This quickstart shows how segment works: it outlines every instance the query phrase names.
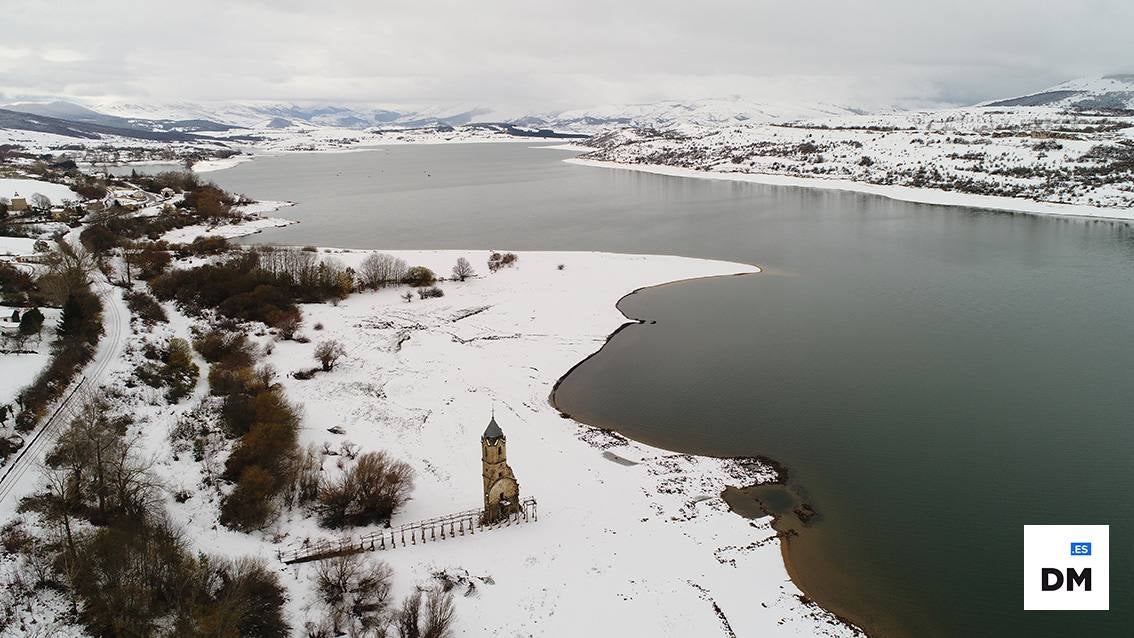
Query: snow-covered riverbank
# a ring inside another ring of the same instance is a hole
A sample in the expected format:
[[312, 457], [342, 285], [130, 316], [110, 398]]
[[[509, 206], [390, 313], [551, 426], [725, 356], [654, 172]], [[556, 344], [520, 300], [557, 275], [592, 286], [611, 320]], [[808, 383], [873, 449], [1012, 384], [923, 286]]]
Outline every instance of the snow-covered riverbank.
[[[465, 282], [443, 281], [444, 298], [404, 301], [405, 287], [353, 294], [338, 304], [305, 305], [302, 332], [311, 342], [280, 341], [265, 333], [253, 338], [271, 347], [267, 360], [278, 372], [288, 397], [303, 407], [301, 442], [336, 450], [347, 440], [367, 450], [387, 450], [416, 469], [416, 489], [407, 507], [396, 515], [393, 525], [478, 507], [482, 502], [480, 437], [493, 411], [507, 438], [508, 456], [524, 495], [539, 499], [539, 522], [373, 554], [395, 568], [395, 597], [432, 582], [438, 573], [469, 580], [457, 588], [458, 634], [465, 636], [649, 635], [653, 636], [754, 635], [853, 635], [852, 630], [803, 600], [787, 576], [770, 519], [751, 521], [730, 512], [720, 496], [723, 487], [772, 479], [775, 471], [761, 464], [674, 454], [565, 420], [548, 402], [551, 389], [561, 374], [599, 348], [626, 319], [615, 307], [616, 300], [634, 289], [689, 278], [758, 272], [754, 266], [667, 256], [523, 252], [515, 266], [488, 274], [485, 250], [391, 251], [411, 265], [424, 265], [446, 276], [459, 256], [468, 258], [479, 274]], [[166, 508], [199, 550], [232, 555], [257, 555], [282, 569], [289, 594], [289, 620], [297, 631], [321, 613], [313, 607], [312, 565], [282, 566], [275, 551], [308, 538], [336, 538], [304, 512], [287, 513], [274, 527], [249, 536], [218, 526], [215, 493], [201, 485], [202, 464], [171, 449], [168, 434], [207, 397], [203, 378], [193, 398], [176, 406], [166, 406], [153, 389], [138, 387], [126, 392], [147, 450], [156, 456], [155, 469], [169, 489]], [[187, 334], [191, 320], [170, 309], [171, 321], [156, 334], [136, 331], [111, 383], [122, 387], [142, 358], [142, 340]], [[348, 353], [335, 369], [302, 381], [288, 375], [312, 366], [315, 346], [326, 338], [342, 341]], [[356, 268], [370, 252], [321, 249], [320, 255]], [[331, 477], [339, 472], [334, 455], [324, 457], [323, 470]]]
[[990, 196], [935, 189], [892, 185], [882, 185], [850, 180], [757, 173], [730, 172], [713, 170], [702, 170], [654, 164], [627, 163], [579, 158], [569, 158], [564, 161], [575, 165], [636, 171], [671, 176], [746, 182], [770, 185], [850, 191], [880, 196], [896, 200], [927, 204], [964, 207], [1050, 216], [1078, 217], [1129, 221], [1134, 220], [1134, 208], [1122, 208], [1042, 202], [1023, 198]]
[[[304, 330], [315, 341], [333, 337], [348, 345], [348, 357], [332, 372], [307, 381], [285, 379], [288, 395], [305, 406], [305, 439], [317, 443], [347, 439], [367, 449], [388, 449], [418, 470], [416, 496], [395, 524], [475, 507], [482, 501], [479, 438], [493, 410], [508, 439], [508, 457], [525, 495], [540, 499], [540, 522], [381, 554], [395, 567], [400, 588], [446, 571], [491, 579], [493, 585], [478, 581], [478, 594], [458, 600], [462, 635], [719, 635], [726, 623], [739, 635], [808, 635], [851, 632], [826, 624], [826, 615], [802, 603], [787, 577], [769, 520], [751, 522], [730, 512], [719, 496], [724, 486], [770, 478], [769, 468], [740, 466], [736, 462], [674, 454], [614, 437], [564, 419], [547, 402], [553, 384], [566, 370], [598, 348], [626, 320], [613, 305], [622, 295], [637, 288], [687, 278], [757, 271], [746, 265], [672, 257], [576, 253], [521, 253], [517, 267], [489, 275], [482, 265], [488, 253], [475, 251], [394, 252], [395, 256], [446, 274], [458, 257], [468, 257], [483, 274], [469, 281], [444, 283], [445, 298], [404, 303], [396, 289], [352, 296], [337, 306], [305, 306], [308, 327], [321, 321], [323, 331]], [[269, 360], [283, 373], [310, 365], [314, 343], [279, 342]], [[367, 250], [331, 254], [348, 265], [360, 264]], [[342, 437], [326, 433], [334, 425], [346, 430]], [[304, 580], [310, 567], [290, 568]]]
[[259, 233], [268, 228], [284, 227], [298, 222], [294, 220], [274, 217], [261, 217], [287, 207], [293, 206], [295, 202], [279, 201], [259, 201], [233, 208], [235, 212], [247, 218], [225, 224], [209, 225], [204, 224], [188, 226], [167, 232], [162, 236], [162, 240], [173, 243], [191, 243], [195, 238], [205, 236], [215, 236], [231, 239]]

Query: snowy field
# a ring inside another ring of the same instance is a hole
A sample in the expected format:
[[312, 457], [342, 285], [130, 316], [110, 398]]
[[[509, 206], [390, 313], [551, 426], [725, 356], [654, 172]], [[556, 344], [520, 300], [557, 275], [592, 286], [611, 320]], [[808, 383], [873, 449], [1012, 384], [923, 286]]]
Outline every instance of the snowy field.
[[910, 201], [991, 208], [1042, 214], [1057, 214], [1127, 219], [1134, 218], [1134, 186], [1128, 177], [1130, 156], [1134, 155], [1134, 117], [1069, 112], [1049, 107], [1003, 109], [973, 107], [960, 109], [868, 115], [849, 115], [779, 124], [749, 124], [709, 129], [625, 129], [594, 137], [587, 143], [596, 148], [581, 159], [617, 163], [652, 172], [727, 178], [765, 183], [862, 191]]
[[26, 256], [35, 254], [34, 245], [36, 240], [31, 238], [0, 236], [0, 257], [14, 257]]
[[259, 201], [251, 204], [234, 207], [234, 212], [253, 217], [238, 222], [214, 225], [193, 225], [169, 231], [162, 235], [161, 240], [173, 243], [187, 243], [200, 236], [217, 236], [230, 239], [258, 233], [267, 228], [281, 227], [299, 223], [293, 220], [273, 217], [258, 217], [261, 215], [274, 212], [282, 208], [292, 206], [293, 202]]
[[1078, 217], [1119, 220], [1134, 220], [1134, 208], [1105, 207], [1036, 201], [1022, 198], [983, 195], [936, 189], [894, 185], [881, 185], [847, 179], [837, 179], [773, 174], [703, 170], [653, 164], [626, 163], [580, 158], [562, 160], [575, 165], [636, 171], [670, 176], [745, 182], [781, 186], [851, 191], [875, 195], [897, 200], [918, 203], [1026, 213], [1036, 215]]
[[36, 193], [42, 194], [51, 200], [52, 204], [60, 204], [65, 200], [77, 200], [81, 198], [67, 186], [33, 179], [11, 178], [0, 178], [0, 197], [10, 199], [15, 196], [29, 198]]
[[[22, 342], [22, 352], [0, 352], [0, 404], [10, 404], [20, 390], [30, 384], [51, 360], [51, 344], [55, 338], [55, 331], [61, 312], [53, 308], [40, 308], [45, 318], [41, 334]], [[0, 312], [3, 316], [0, 320], [0, 332], [4, 335], [15, 332], [18, 325], [9, 321], [13, 308], [9, 307], [0, 307]], [[6, 339], [0, 338], [0, 350], [7, 350], [11, 345]], [[0, 433], [10, 433], [0, 424]]]
[[[730, 512], [719, 495], [723, 487], [770, 480], [775, 472], [759, 464], [675, 454], [635, 443], [564, 419], [547, 401], [556, 379], [599, 347], [627, 319], [614, 308], [618, 298], [637, 288], [688, 278], [758, 272], [754, 266], [674, 257], [588, 253], [520, 253], [516, 266], [488, 275], [485, 251], [392, 251], [397, 257], [447, 276], [458, 257], [468, 257], [479, 274], [465, 282], [443, 282], [444, 298], [403, 301], [404, 287], [354, 294], [338, 304], [305, 305], [302, 332], [311, 342], [281, 341], [264, 331], [253, 338], [272, 349], [267, 359], [276, 370], [289, 398], [303, 407], [301, 441], [336, 450], [347, 440], [367, 450], [386, 450], [415, 467], [417, 486], [407, 507], [395, 516], [394, 525], [482, 506], [479, 438], [493, 410], [507, 437], [508, 458], [525, 496], [539, 500], [539, 521], [375, 554], [394, 568], [396, 598], [444, 573], [463, 582], [456, 591], [459, 636], [647, 635], [652, 636], [786, 636], [851, 635], [855, 632], [801, 599], [786, 573], [769, 519], [750, 521]], [[153, 388], [126, 385], [145, 342], [188, 335], [192, 321], [167, 306], [172, 321], [148, 330], [136, 322], [109, 381], [137, 419], [136, 429], [167, 488], [166, 507], [200, 550], [231, 555], [258, 555], [281, 569], [290, 597], [288, 609], [293, 628], [319, 618], [311, 585], [312, 565], [285, 567], [275, 552], [305, 539], [336, 538], [304, 511], [287, 513], [271, 528], [252, 535], [229, 531], [217, 523], [217, 493], [201, 484], [205, 465], [171, 443], [169, 434], [181, 420], [197, 418], [208, 388], [203, 375], [192, 398], [170, 407]], [[313, 349], [326, 338], [344, 342], [348, 355], [334, 370], [301, 381], [288, 374], [314, 366]], [[321, 256], [356, 267], [370, 252], [324, 249]], [[339, 456], [324, 456], [323, 470], [334, 477]], [[189, 497], [181, 504], [171, 496], [181, 490]]]

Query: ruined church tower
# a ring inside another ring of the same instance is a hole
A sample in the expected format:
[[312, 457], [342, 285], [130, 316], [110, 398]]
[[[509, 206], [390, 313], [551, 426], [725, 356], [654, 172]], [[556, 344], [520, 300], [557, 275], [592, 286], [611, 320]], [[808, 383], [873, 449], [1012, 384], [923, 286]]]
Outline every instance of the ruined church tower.
[[511, 513], [519, 510], [519, 486], [512, 470], [506, 462], [506, 438], [493, 416], [481, 439], [484, 494], [484, 514], [485, 522], [496, 521]]

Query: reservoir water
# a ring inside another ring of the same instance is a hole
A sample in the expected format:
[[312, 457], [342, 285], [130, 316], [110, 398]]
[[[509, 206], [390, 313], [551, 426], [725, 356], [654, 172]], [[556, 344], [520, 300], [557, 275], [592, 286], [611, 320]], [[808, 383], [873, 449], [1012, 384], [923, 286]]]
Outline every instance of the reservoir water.
[[[567, 376], [556, 395], [556, 404], [574, 417], [668, 449], [722, 455], [766, 455], [788, 467], [790, 491], [818, 512], [807, 525], [787, 521], [797, 532], [786, 549], [793, 579], [816, 600], [882, 636], [1126, 636], [1134, 634], [1134, 390], [1134, 228], [1121, 223], [1077, 221], [906, 203], [861, 194], [673, 177], [565, 164], [568, 153], [512, 144], [384, 147], [367, 152], [273, 156], [208, 175], [222, 186], [254, 197], [301, 202], [281, 213], [302, 223], [253, 236], [255, 242], [394, 249], [465, 248], [662, 253], [754, 263], [765, 269], [760, 275], [701, 280], [649, 289], [625, 298], [619, 306], [629, 316], [657, 321], [622, 330], [603, 350]], [[1022, 527], [1029, 523], [1111, 524], [1111, 612], [1023, 612]]]

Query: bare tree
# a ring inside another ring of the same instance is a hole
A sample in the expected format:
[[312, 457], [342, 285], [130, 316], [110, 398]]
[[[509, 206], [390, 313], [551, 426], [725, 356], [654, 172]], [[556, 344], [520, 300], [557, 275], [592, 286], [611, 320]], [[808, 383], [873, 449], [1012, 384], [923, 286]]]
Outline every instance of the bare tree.
[[314, 357], [321, 365], [324, 371], [331, 371], [340, 359], [346, 355], [346, 350], [342, 343], [336, 340], [327, 340], [319, 343], [316, 348], [314, 353]]
[[268, 318], [268, 324], [277, 328], [281, 337], [285, 340], [290, 340], [294, 338], [302, 322], [302, 318], [299, 309], [290, 309], [276, 312], [271, 314]]
[[125, 437], [126, 423], [121, 420], [108, 418], [105, 404], [92, 394], [84, 398], [76, 416], [61, 434], [46, 458], [46, 464], [70, 477], [68, 504], [75, 507], [81, 504], [88, 508], [92, 521], [105, 522], [118, 514], [138, 518], [150, 513], [159, 501], [159, 486], [150, 472], [152, 462], [144, 460], [138, 455], [139, 444], [137, 439]]
[[395, 628], [400, 638], [421, 638], [421, 632], [419, 622], [421, 613], [422, 593], [420, 589], [416, 589], [407, 596], [398, 610], [396, 610], [393, 617]]
[[297, 452], [288, 460], [290, 467], [284, 474], [293, 477], [289, 488], [285, 491], [284, 498], [285, 505], [290, 506], [308, 503], [317, 499], [322, 479], [322, 457], [314, 443]]
[[455, 616], [452, 595], [439, 588], [433, 588], [427, 591], [424, 611], [422, 608], [423, 594], [421, 589], [417, 589], [405, 598], [401, 606], [392, 613], [392, 620], [395, 630], [400, 638], [449, 638], [452, 634], [452, 626]]
[[421, 632], [422, 638], [449, 638], [452, 634], [452, 626], [455, 615], [452, 593], [444, 592], [439, 588], [433, 588], [427, 594], [426, 605], [425, 624]]
[[460, 257], [453, 268], [452, 273], [454, 278], [463, 282], [469, 277], [474, 276], [475, 272], [470, 263], [465, 257]]
[[48, 271], [40, 279], [39, 284], [57, 303], [61, 303], [72, 293], [86, 288], [90, 276], [97, 268], [97, 258], [80, 246], [73, 246], [65, 241], [61, 240], [56, 242], [44, 259]]
[[50, 211], [52, 204], [51, 200], [46, 196], [40, 193], [33, 193], [28, 200], [28, 204], [34, 211], [42, 213]]
[[314, 579], [317, 591], [328, 609], [333, 631], [337, 634], [363, 635], [386, 624], [385, 612], [389, 608], [393, 571], [385, 562], [368, 560], [357, 554], [347, 554], [316, 563]]
[[373, 253], [366, 258], [359, 267], [359, 277], [363, 287], [375, 289], [399, 282], [406, 274], [407, 266], [405, 261], [383, 253]]

